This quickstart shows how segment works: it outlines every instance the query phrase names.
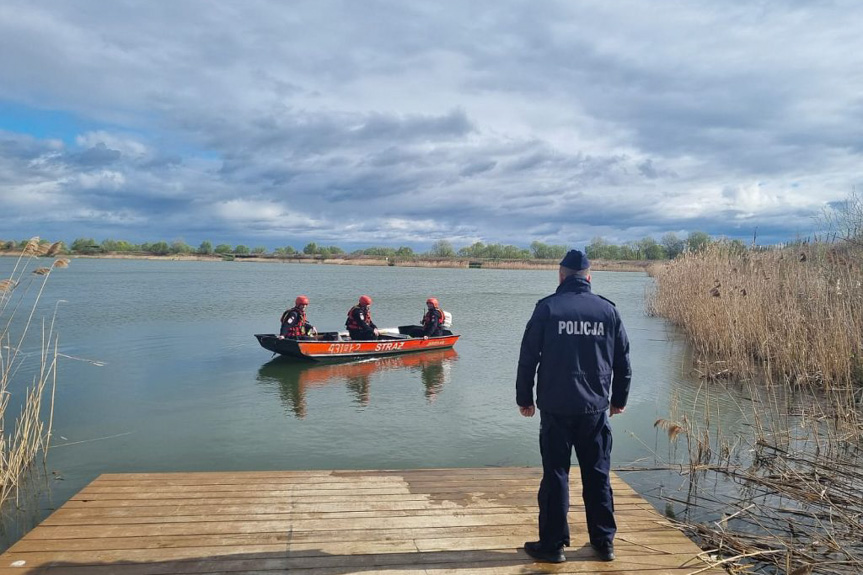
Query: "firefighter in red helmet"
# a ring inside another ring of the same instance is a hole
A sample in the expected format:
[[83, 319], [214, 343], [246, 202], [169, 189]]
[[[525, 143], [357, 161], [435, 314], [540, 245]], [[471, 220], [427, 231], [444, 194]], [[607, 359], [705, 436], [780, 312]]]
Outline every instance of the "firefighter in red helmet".
[[370, 308], [372, 304], [372, 298], [367, 295], [362, 295], [359, 299], [358, 304], [354, 306], [349, 310], [347, 319], [345, 325], [352, 340], [375, 340], [379, 334], [377, 327], [372, 320]]
[[422, 317], [423, 337], [426, 339], [430, 337], [438, 337], [443, 335], [442, 326], [444, 322], [444, 312], [440, 309], [439, 304], [437, 299], [433, 297], [429, 297], [426, 302], [427, 306], [427, 313]]
[[301, 295], [296, 298], [294, 307], [287, 310], [281, 315], [281, 328], [279, 338], [309, 339], [317, 333], [315, 328], [307, 321], [306, 314], [306, 309], [309, 303], [309, 299], [306, 295]]

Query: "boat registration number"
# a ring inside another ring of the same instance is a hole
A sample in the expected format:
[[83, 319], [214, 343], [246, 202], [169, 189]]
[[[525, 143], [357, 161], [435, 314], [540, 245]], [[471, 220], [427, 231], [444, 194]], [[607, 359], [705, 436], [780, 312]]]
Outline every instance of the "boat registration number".
[[328, 353], [350, 353], [359, 350], [361, 346], [359, 343], [337, 343], [333, 344], [330, 344], [327, 349]]

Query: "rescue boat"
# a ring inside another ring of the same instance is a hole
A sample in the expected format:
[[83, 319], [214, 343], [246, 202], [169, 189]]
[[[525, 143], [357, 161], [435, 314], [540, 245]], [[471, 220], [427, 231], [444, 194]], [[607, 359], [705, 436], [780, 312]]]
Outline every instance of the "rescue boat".
[[254, 334], [258, 341], [263, 348], [280, 355], [318, 361], [325, 360], [347, 360], [427, 351], [441, 349], [452, 348], [460, 336], [446, 329], [442, 330], [442, 335], [423, 339], [421, 326], [409, 325], [396, 328], [379, 329], [379, 338], [372, 340], [351, 340], [346, 332], [323, 332], [307, 339], [285, 338], [281, 339], [275, 334]]

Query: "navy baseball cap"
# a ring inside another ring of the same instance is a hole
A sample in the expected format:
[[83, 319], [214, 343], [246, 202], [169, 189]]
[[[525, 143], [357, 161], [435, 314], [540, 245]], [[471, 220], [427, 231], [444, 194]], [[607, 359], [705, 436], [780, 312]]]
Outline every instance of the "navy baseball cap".
[[590, 263], [586, 255], [580, 251], [573, 249], [568, 252], [561, 261], [559, 265], [571, 269], [578, 271], [590, 268]]

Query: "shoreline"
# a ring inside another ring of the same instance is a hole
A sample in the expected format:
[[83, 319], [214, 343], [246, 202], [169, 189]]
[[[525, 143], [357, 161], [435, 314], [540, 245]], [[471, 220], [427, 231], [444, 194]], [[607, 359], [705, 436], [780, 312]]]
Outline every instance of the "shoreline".
[[[559, 265], [556, 261], [538, 260], [474, 260], [467, 258], [442, 259], [434, 258], [417, 258], [393, 259], [369, 257], [336, 257], [324, 259], [306, 256], [296, 257], [253, 256], [234, 256], [230, 259], [217, 255], [181, 254], [164, 255], [108, 253], [110, 254], [63, 254], [62, 257], [73, 259], [129, 259], [175, 261], [202, 261], [234, 263], [253, 262], [284, 264], [305, 264], [346, 265], [380, 267], [404, 267], [535, 270], [557, 270]], [[593, 260], [591, 264], [592, 271], [609, 271], [646, 272], [648, 266], [657, 262], [646, 260], [631, 261], [621, 260]], [[20, 253], [1, 251], [0, 256], [19, 257]]]

